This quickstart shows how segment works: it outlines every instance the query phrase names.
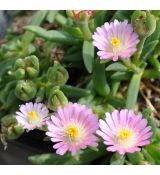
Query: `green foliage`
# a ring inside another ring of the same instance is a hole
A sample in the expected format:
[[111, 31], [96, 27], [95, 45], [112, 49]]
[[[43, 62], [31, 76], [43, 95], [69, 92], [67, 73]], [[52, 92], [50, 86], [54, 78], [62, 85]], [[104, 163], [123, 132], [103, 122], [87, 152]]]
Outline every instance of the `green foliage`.
[[32, 163], [36, 164], [51, 165], [49, 164], [59, 165], [63, 164], [64, 165], [76, 165], [83, 164], [81, 165], [90, 164], [92, 160], [93, 161], [104, 155], [105, 150], [104, 147], [101, 147], [101, 151], [94, 151], [90, 149], [87, 149], [83, 151], [80, 151], [77, 156], [72, 156], [69, 154], [63, 155], [65, 156], [60, 156], [56, 154], [44, 154], [40, 155], [30, 156], [29, 159]]
[[38, 26], [29, 26], [25, 27], [25, 29], [34, 33], [38, 36], [48, 40], [51, 41], [63, 44], [71, 45], [72, 44], [78, 44], [78, 40], [76, 40], [70, 35], [66, 32], [62, 31], [52, 30], [53, 31], [48, 31]]
[[112, 63], [114, 64], [110, 64], [110, 65], [106, 67], [106, 71], [121, 71], [119, 72], [123, 71], [121, 72], [126, 71], [127, 71], [127, 67], [124, 65], [120, 63]]
[[147, 120], [149, 124], [152, 128], [153, 135], [152, 136], [153, 139], [152, 140], [156, 139], [154, 137], [156, 134], [156, 126], [157, 128], [156, 123], [154, 117], [150, 114], [151, 112], [152, 111], [148, 108], [146, 108], [142, 113], [143, 115]]
[[134, 74], [131, 79], [130, 82], [128, 89], [126, 103], [126, 108], [129, 109], [134, 109], [136, 104], [139, 90], [140, 86], [140, 84], [142, 73], [138, 73], [140, 74]]
[[58, 12], [57, 10], [52, 10], [48, 11], [46, 18], [46, 19], [49, 23], [53, 23], [55, 20], [56, 16]]
[[64, 92], [67, 97], [78, 98], [90, 95], [91, 94], [90, 90], [80, 88], [71, 86], [69, 85], [63, 85], [65, 86], [61, 86], [61, 90]]
[[110, 164], [113, 165], [124, 165], [125, 157], [123, 155], [115, 154], [117, 153], [113, 154], [112, 158], [111, 156]]
[[143, 52], [142, 50], [142, 54], [141, 58], [142, 56], [142, 60], [141, 62], [146, 60], [150, 57], [151, 57], [154, 52], [155, 49], [159, 42], [160, 36], [160, 31], [159, 33], [160, 27], [160, 20], [158, 20], [157, 23], [156, 28], [153, 34], [147, 38], [145, 42]]
[[[48, 12], [49, 11], [44, 10], [42, 11], [38, 11], [32, 19], [31, 23], [29, 24], [37, 26], [41, 25], [41, 24], [45, 18]], [[27, 49], [28, 45], [29, 44], [33, 41], [35, 37], [34, 33], [27, 31], [26, 31], [22, 38], [22, 41], [24, 50]]]
[[156, 163], [156, 164], [160, 164], [160, 144], [158, 143], [156, 144], [152, 144], [147, 146], [147, 148], [146, 148], [148, 152], [152, 157]]
[[83, 58], [84, 64], [86, 68], [89, 73], [92, 73], [94, 62], [94, 47], [92, 43], [93, 42], [85, 41], [84, 41], [83, 45], [83, 49], [82, 54], [83, 52]]
[[[155, 119], [153, 112], [148, 109], [146, 104], [144, 111], [137, 101], [138, 97], [143, 104], [142, 96], [140, 96], [141, 82], [145, 79], [149, 80], [157, 79], [158, 83], [160, 76], [160, 64], [159, 60], [160, 52], [160, 18], [159, 11], [130, 11], [128, 10], [124, 11], [120, 10], [114, 11], [97, 11], [90, 19], [85, 11], [78, 20], [73, 17], [72, 11], [56, 11], [45, 11], [36, 11], [31, 20], [30, 24], [24, 27], [24, 32], [19, 34], [13, 32], [13, 29], [9, 29], [5, 37], [5, 43], [1, 44], [0, 51], [0, 104], [1, 134], [6, 139], [16, 139], [22, 135], [24, 131], [15, 118], [15, 113], [21, 104], [31, 101], [39, 103], [40, 102], [46, 104], [51, 113], [56, 112], [57, 107], [66, 105], [70, 101], [84, 104], [93, 110], [93, 112], [103, 119], [105, 118], [105, 112], [111, 112], [116, 109], [121, 109], [125, 108], [132, 109], [136, 112], [143, 110], [143, 116], [147, 119], [148, 123], [152, 128], [153, 134], [150, 145], [146, 146], [139, 152], [122, 156], [116, 153], [108, 153], [104, 144], [100, 143], [98, 148], [90, 148], [80, 151], [77, 156], [73, 157], [68, 153], [64, 156], [59, 156], [55, 153], [42, 154], [29, 157], [29, 161], [35, 164], [97, 164], [110, 164], [114, 165], [133, 164], [160, 164], [160, 138], [159, 119]], [[137, 50], [130, 58], [126, 59], [121, 58], [118, 62], [114, 62], [110, 59], [104, 60], [100, 60], [97, 56], [98, 49], [94, 47], [92, 36], [96, 29], [106, 22], [110, 22], [116, 19], [120, 21], [128, 20], [128, 23], [132, 24], [134, 31], [138, 33], [140, 41], [137, 46]], [[47, 137], [43, 140], [49, 141]], [[157, 96], [154, 93], [156, 101]]]
[[107, 96], [109, 94], [110, 90], [110, 88], [106, 80], [105, 71], [105, 66], [104, 64], [100, 64], [99, 60], [97, 59], [95, 62], [93, 74], [93, 81], [95, 90], [101, 95], [103, 96]]
[[133, 153], [128, 153], [127, 156], [129, 160], [131, 163], [132, 164], [136, 165], [140, 164], [144, 164], [142, 163], [146, 160], [145, 159], [142, 153], [141, 152], [137, 152], [135, 153], [131, 154]]
[[112, 20], [115, 20], [116, 19], [121, 21], [126, 20], [130, 20], [131, 16], [133, 12], [132, 10], [120, 10], [116, 11], [112, 18]]

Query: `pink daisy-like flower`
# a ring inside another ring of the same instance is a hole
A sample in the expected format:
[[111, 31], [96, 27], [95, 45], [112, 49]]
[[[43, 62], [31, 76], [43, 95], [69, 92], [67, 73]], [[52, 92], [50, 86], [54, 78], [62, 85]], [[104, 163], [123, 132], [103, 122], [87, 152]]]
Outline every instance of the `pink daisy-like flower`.
[[97, 52], [98, 56], [100, 56], [100, 59], [104, 59], [103, 60], [112, 58], [113, 61], [117, 61], [120, 58], [129, 58], [136, 50], [136, 46], [139, 41], [138, 36], [134, 31], [133, 33], [133, 28], [131, 24], [128, 24], [128, 21], [126, 20], [122, 22], [117, 21], [119, 20], [113, 20], [115, 21], [110, 23], [106, 22], [102, 27], [98, 27], [96, 31], [93, 36], [93, 43], [100, 51]]
[[16, 118], [18, 122], [23, 128], [28, 130], [28, 131], [32, 130], [36, 128], [40, 128], [44, 125], [46, 124], [46, 120], [48, 119], [48, 114], [49, 112], [47, 108], [44, 104], [40, 103], [34, 103], [30, 102], [28, 103], [27, 103], [23, 105], [21, 105], [19, 109], [21, 111], [16, 112]]
[[144, 146], [150, 143], [150, 139], [152, 135], [151, 127], [147, 125], [147, 121], [146, 119], [142, 119], [142, 115], [140, 114], [136, 115], [132, 110], [125, 109], [120, 111], [116, 110], [111, 113], [113, 114], [111, 114], [107, 112], [105, 121], [100, 119], [99, 124], [100, 130], [96, 131], [98, 132], [96, 133], [104, 139], [104, 143], [108, 146], [107, 150], [112, 152], [116, 152], [116, 151], [120, 154], [125, 154], [126, 152], [131, 153], [139, 151], [141, 146]]
[[98, 147], [97, 138], [94, 134], [98, 128], [98, 117], [88, 108], [84, 105], [79, 104], [75, 103], [68, 103], [66, 106], [57, 108], [57, 111], [54, 116], [51, 116], [51, 120], [46, 122], [48, 126], [48, 132], [46, 132], [47, 135], [51, 137], [51, 142], [56, 142], [52, 148], [57, 149], [56, 153], [60, 155], [64, 155], [67, 151], [70, 151], [72, 155], [76, 155], [77, 151], [81, 149], [85, 149], [87, 146]]

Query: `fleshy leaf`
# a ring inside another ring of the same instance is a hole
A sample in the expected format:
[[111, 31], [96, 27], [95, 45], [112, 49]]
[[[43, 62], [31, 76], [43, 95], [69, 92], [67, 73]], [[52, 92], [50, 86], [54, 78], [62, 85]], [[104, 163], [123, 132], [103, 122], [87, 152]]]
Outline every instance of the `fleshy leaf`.
[[84, 64], [88, 72], [91, 73], [93, 69], [94, 59], [94, 47], [91, 41], [84, 41], [83, 46], [83, 58]]

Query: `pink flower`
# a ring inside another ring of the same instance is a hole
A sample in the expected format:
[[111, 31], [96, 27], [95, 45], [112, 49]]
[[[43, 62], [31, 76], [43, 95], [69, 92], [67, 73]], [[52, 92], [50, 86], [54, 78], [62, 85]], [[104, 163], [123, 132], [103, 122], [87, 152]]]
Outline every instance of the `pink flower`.
[[117, 21], [119, 20], [113, 20], [115, 21], [110, 23], [110, 25], [107, 21], [102, 27], [98, 27], [96, 31], [93, 36], [93, 43], [100, 51], [97, 52], [98, 56], [100, 56], [100, 59], [104, 59], [103, 60], [112, 58], [113, 61], [117, 61], [120, 58], [129, 58], [136, 50], [136, 46], [139, 41], [138, 36], [134, 31], [133, 33], [133, 28], [131, 24], [128, 24], [128, 22], [126, 20], [122, 22]]
[[85, 149], [88, 146], [96, 147], [98, 146], [97, 142], [97, 138], [94, 134], [98, 128], [98, 117], [88, 108], [84, 105], [79, 104], [75, 103], [68, 103], [66, 106], [57, 108], [57, 113], [53, 116], [51, 116], [51, 120], [47, 122], [48, 127], [48, 131], [46, 134], [51, 137], [51, 141], [55, 143], [53, 147], [54, 149], [58, 149], [56, 151], [57, 154], [63, 155], [68, 151], [70, 151], [72, 155], [76, 155], [77, 151], [81, 149]]
[[120, 154], [125, 154], [126, 152], [131, 153], [139, 151], [141, 146], [144, 146], [150, 143], [150, 139], [152, 135], [151, 127], [147, 125], [147, 121], [146, 119], [142, 119], [142, 115], [141, 114], [135, 115], [133, 111], [125, 109], [120, 111], [116, 110], [111, 113], [113, 114], [111, 114], [107, 112], [105, 121], [100, 119], [99, 124], [100, 130], [96, 131], [98, 132], [96, 133], [104, 139], [104, 143], [108, 146], [107, 150], [112, 152], [116, 152], [116, 151]]
[[85, 13], [86, 13], [89, 19], [91, 19], [95, 12], [94, 10], [72, 10], [73, 16], [76, 20], [80, 20], [82, 14]]
[[48, 112], [49, 112], [47, 108], [44, 104], [40, 103], [34, 103], [30, 102], [28, 103], [24, 104], [26, 105], [21, 105], [19, 110], [21, 111], [16, 112], [16, 118], [18, 122], [23, 128], [29, 130], [27, 131], [32, 130], [36, 128], [41, 128], [45, 123], [46, 125], [46, 121], [48, 118]]

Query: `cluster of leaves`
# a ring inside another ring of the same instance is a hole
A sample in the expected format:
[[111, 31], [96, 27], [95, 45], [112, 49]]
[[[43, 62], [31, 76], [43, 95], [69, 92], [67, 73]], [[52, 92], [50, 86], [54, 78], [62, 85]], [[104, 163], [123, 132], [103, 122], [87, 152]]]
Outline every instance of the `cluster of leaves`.
[[[97, 11], [92, 19], [88, 19], [84, 17], [83, 21], [77, 21], [73, 19], [69, 11], [67, 16], [65, 11], [37, 11], [33, 17], [29, 25], [24, 27], [25, 31], [22, 35], [15, 35], [11, 28], [6, 36], [6, 42], [0, 47], [0, 104], [1, 130], [7, 139], [14, 139], [20, 136], [23, 132], [12, 118], [14, 118], [15, 112], [20, 104], [29, 101], [42, 102], [46, 104], [51, 111], [55, 111], [57, 106], [65, 104], [68, 101], [75, 101], [86, 105], [91, 108], [102, 119], [106, 111], [111, 112], [116, 108], [127, 108], [134, 109], [137, 102], [137, 98], [142, 78], [152, 79], [160, 77], [159, 47], [160, 31], [160, 20], [159, 11], [144, 12], [140, 11]], [[125, 156], [120, 156], [116, 154], [110, 154], [105, 150], [104, 146], [100, 144], [99, 150], [89, 149], [79, 153], [76, 157], [72, 157], [68, 154], [62, 157], [52, 154], [37, 155], [28, 158], [32, 163], [39, 164], [90, 164], [94, 162], [100, 164], [160, 164], [160, 152], [159, 147], [160, 131], [149, 111], [145, 109], [144, 115], [152, 126], [154, 132], [154, 136], [151, 144], [138, 153], [128, 154]], [[111, 21], [117, 19], [122, 21], [126, 19], [134, 25], [138, 33], [144, 34], [144, 28], [146, 35], [140, 37], [141, 41], [138, 47], [138, 51], [133, 56], [132, 62], [128, 62], [121, 60], [115, 63], [111, 61], [100, 61], [93, 46], [91, 34], [95, 31], [96, 27], [103, 25], [107, 21]], [[126, 94], [120, 92], [120, 88], [125, 82], [128, 87]]]

